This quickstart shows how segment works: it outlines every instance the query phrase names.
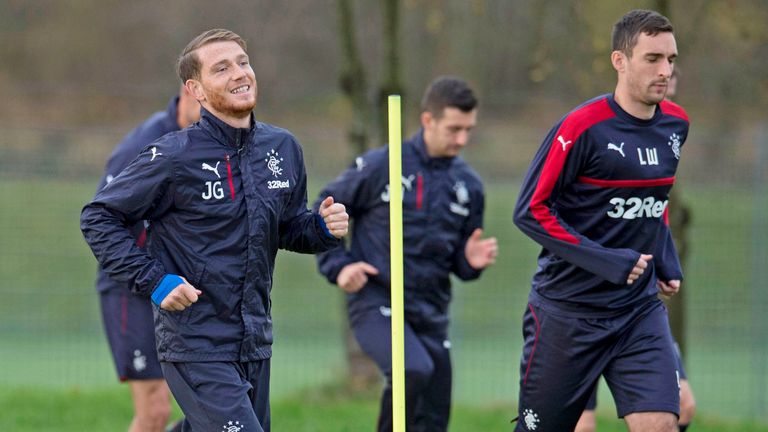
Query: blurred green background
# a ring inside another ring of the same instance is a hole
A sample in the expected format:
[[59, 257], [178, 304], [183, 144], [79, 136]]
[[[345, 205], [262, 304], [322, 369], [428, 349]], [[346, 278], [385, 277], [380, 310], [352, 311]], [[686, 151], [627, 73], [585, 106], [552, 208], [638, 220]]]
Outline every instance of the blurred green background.
[[[452, 333], [455, 368], [455, 400], [460, 406], [505, 407], [511, 413], [517, 396], [522, 315], [538, 248], [512, 225], [511, 215], [521, 179], [544, 134], [564, 113], [588, 97], [611, 91], [616, 80], [608, 59], [610, 27], [627, 9], [666, 6], [676, 29], [682, 76], [677, 100], [688, 110], [692, 123], [676, 186], [692, 210], [685, 284], [686, 367], [702, 416], [768, 423], [768, 301], [765, 282], [768, 277], [768, 135], [764, 121], [768, 98], [768, 3], [759, 0], [643, 1], [404, 0], [400, 3], [400, 44], [406, 136], [417, 130], [416, 111], [422, 89], [436, 74], [462, 75], [474, 85], [481, 100], [480, 122], [465, 156], [487, 182], [487, 232], [500, 238], [500, 261], [475, 283], [455, 285]], [[80, 208], [93, 194], [106, 158], [123, 135], [154, 111], [162, 109], [179, 84], [173, 73], [173, 60], [189, 39], [207, 28], [228, 27], [246, 37], [259, 84], [258, 118], [292, 130], [304, 146], [310, 180], [310, 202], [323, 184], [349, 164], [356, 154], [345, 137], [353, 111], [338, 87], [342, 59], [336, 2], [272, 1], [26, 1], [1, 0], [0, 9], [0, 161], [0, 395], [25, 390], [111, 389], [117, 385], [101, 324], [94, 284], [96, 264], [78, 230]], [[280, 252], [273, 293], [275, 336], [272, 395], [277, 401], [304, 389], [336, 383], [345, 379], [343, 296], [316, 273], [313, 257]], [[374, 100], [376, 83], [383, 81], [381, 1], [353, 1], [357, 38]], [[602, 389], [599, 410], [612, 415], [611, 395]], [[12, 415], [1, 397], [0, 416]]]

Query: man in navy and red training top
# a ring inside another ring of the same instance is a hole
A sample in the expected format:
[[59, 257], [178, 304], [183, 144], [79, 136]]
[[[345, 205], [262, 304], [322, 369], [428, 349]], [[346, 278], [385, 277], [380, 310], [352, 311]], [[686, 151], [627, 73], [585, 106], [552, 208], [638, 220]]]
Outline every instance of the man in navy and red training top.
[[[422, 100], [421, 129], [403, 144], [403, 170], [402, 187], [403, 191], [404, 283], [405, 403], [406, 426], [409, 431], [446, 431], [449, 423], [452, 381], [452, 372], [448, 334], [448, 311], [451, 298], [451, 272], [463, 280], [477, 279], [483, 270], [494, 263], [498, 250], [496, 238], [481, 238], [484, 203], [483, 186], [478, 175], [459, 155], [468, 142], [477, 117], [477, 101], [466, 81], [453, 77], [438, 77], [427, 87]], [[349, 319], [356, 338], [364, 352], [374, 360], [387, 380], [382, 396], [377, 431], [392, 432], [391, 341], [388, 146], [367, 152], [321, 192], [315, 206], [329, 195], [346, 204], [356, 224], [350, 250], [340, 246], [318, 255], [319, 271], [347, 293]]]
[[611, 61], [619, 76], [615, 92], [592, 99], [565, 116], [549, 133], [530, 166], [515, 209], [514, 223], [524, 232], [543, 246], [524, 318], [524, 337], [517, 431], [556, 432], [573, 430], [599, 376], [603, 374], [615, 398], [618, 413], [632, 431], [676, 431], [679, 407], [678, 374], [665, 305], [656, 297], [659, 291], [670, 296], [679, 290], [682, 272], [666, 219], [668, 194], [674, 182], [681, 147], [688, 134], [688, 117], [682, 108], [664, 98], [678, 52], [672, 26], [667, 18], [653, 11], [634, 10], [623, 16], [613, 28]]
[[[163, 432], [171, 412], [170, 392], [163, 377], [155, 346], [154, 328], [150, 298], [131, 294], [131, 284], [117, 281], [109, 277], [103, 269], [99, 268], [96, 284], [100, 299], [103, 323], [119, 379], [130, 387], [135, 412], [128, 432]], [[198, 120], [200, 116], [200, 103], [182, 86], [178, 95], [171, 100], [165, 110], [156, 112], [129, 133], [115, 148], [106, 165], [105, 172], [98, 186], [98, 192], [124, 169], [141, 151], [144, 147], [166, 134], [186, 127]], [[138, 247], [144, 248], [147, 238], [145, 225], [143, 220], [131, 228]]]

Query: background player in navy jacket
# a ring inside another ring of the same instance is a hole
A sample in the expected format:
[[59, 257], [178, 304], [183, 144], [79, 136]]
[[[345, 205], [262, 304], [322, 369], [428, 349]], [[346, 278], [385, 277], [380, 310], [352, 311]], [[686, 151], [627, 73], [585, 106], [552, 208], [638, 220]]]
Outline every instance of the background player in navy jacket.
[[[467, 143], [476, 122], [476, 99], [465, 81], [452, 77], [441, 77], [431, 83], [422, 98], [421, 130], [402, 144], [403, 169], [402, 186], [403, 194], [406, 417], [408, 430], [446, 431], [450, 413], [452, 372], [449, 352], [448, 325], [448, 308], [451, 297], [450, 272], [465, 280], [477, 279], [484, 268], [494, 263], [497, 253], [496, 238], [481, 239], [484, 198], [482, 183], [477, 175], [459, 155]], [[352, 165], [320, 193], [317, 203], [330, 196], [346, 204], [355, 225], [350, 250], [340, 247], [318, 255], [319, 270], [332, 282], [348, 293], [348, 310], [350, 323], [362, 350], [375, 361], [388, 380], [382, 397], [378, 431], [392, 431], [391, 344], [388, 147], [381, 147], [358, 157]]]
[[679, 407], [678, 374], [665, 307], [657, 297], [658, 291], [670, 296], [679, 290], [682, 273], [666, 220], [668, 193], [673, 184], [682, 146], [688, 134], [688, 118], [681, 106], [663, 100], [678, 52], [671, 22], [653, 11], [633, 11], [623, 16], [613, 28], [611, 61], [619, 78], [614, 93], [592, 99], [565, 116], [550, 132], [535, 157], [522, 186], [513, 218], [520, 229], [543, 246], [524, 318], [524, 346], [521, 364], [518, 431], [572, 431], [600, 374], [605, 377], [616, 401], [617, 411], [632, 431], [676, 431]]
[[[680, 432], [686, 431], [695, 413], [696, 406], [694, 397], [685, 372], [679, 346], [675, 343], [676, 353], [676, 358], [680, 375], [680, 405], [679, 422], [678, 427]], [[574, 432], [594, 432], [596, 429], [596, 422], [595, 411], [597, 403], [597, 385], [592, 393], [584, 411], [581, 416]], [[665, 99], [672, 100], [676, 93], [680, 72], [679, 66], [675, 66], [668, 83]], [[678, 205], [680, 210], [687, 212], [688, 209]], [[670, 194], [670, 201], [676, 200], [671, 196], [675, 194]], [[679, 237], [672, 235], [677, 240]], [[678, 248], [680, 244], [678, 241]]]
[[[150, 299], [145, 296], [138, 296], [131, 293], [131, 284], [114, 280], [99, 268], [96, 285], [99, 292], [103, 321], [117, 371], [120, 380], [129, 384], [132, 396], [135, 413], [128, 432], [150, 432], [163, 431], [171, 412], [170, 393], [163, 377], [155, 346], [154, 329]], [[183, 129], [200, 118], [200, 103], [182, 86], [178, 96], [172, 99], [165, 110], [155, 113], [124, 137], [114, 150], [106, 165], [105, 173], [98, 186], [99, 191], [124, 169], [147, 145], [166, 134]], [[140, 221], [131, 229], [138, 247], [143, 248], [146, 242], [147, 234], [144, 222]]]
[[[237, 429], [261, 432], [270, 429], [269, 402], [269, 379], [272, 337], [270, 289], [277, 248], [309, 254], [338, 246], [340, 237], [347, 233], [348, 217], [343, 206], [329, 197], [321, 203], [318, 214], [307, 210], [305, 169], [300, 145], [288, 131], [255, 120], [252, 112], [257, 99], [256, 82], [243, 39], [229, 30], [215, 29], [203, 33], [189, 42], [176, 65], [183, 84], [202, 105], [200, 121], [188, 128], [166, 135], [151, 144], [83, 209], [80, 225], [85, 237], [106, 274], [119, 281], [132, 282], [134, 292], [151, 296], [154, 306], [156, 344], [163, 373], [174, 396], [186, 416], [183, 430], [210, 431]], [[129, 229], [140, 220], [149, 220], [152, 231], [146, 252], [137, 247]]]

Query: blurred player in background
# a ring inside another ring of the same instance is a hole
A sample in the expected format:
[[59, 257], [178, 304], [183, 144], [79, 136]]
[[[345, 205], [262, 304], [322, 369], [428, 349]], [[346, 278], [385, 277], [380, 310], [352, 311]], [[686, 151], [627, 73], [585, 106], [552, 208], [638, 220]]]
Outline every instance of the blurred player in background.
[[[480, 178], [459, 155], [468, 142], [476, 122], [477, 102], [472, 91], [464, 81], [454, 77], [439, 77], [428, 86], [422, 99], [421, 130], [402, 144], [402, 184], [395, 185], [403, 190], [404, 306], [406, 421], [408, 431], [446, 431], [450, 415], [452, 376], [448, 331], [452, 273], [464, 280], [477, 279], [485, 268], [494, 263], [498, 250], [496, 238], [482, 238], [484, 194]], [[350, 249], [341, 246], [318, 255], [319, 270], [328, 280], [347, 292], [349, 320], [356, 338], [363, 351], [374, 360], [387, 380], [381, 400], [378, 432], [392, 431], [391, 335], [388, 147], [384, 146], [358, 157], [352, 165], [320, 193], [316, 206], [327, 196], [333, 196], [348, 207], [355, 226]]]
[[[151, 303], [149, 297], [131, 294], [131, 283], [113, 280], [99, 267], [96, 285], [99, 293], [104, 326], [120, 381], [129, 383], [134, 406], [134, 416], [128, 432], [150, 432], [163, 431], [171, 412], [170, 392], [163, 377], [155, 346], [154, 326]], [[148, 145], [165, 134], [183, 129], [200, 118], [200, 103], [182, 86], [178, 95], [170, 101], [165, 111], [156, 112], [128, 134], [117, 146], [108, 160], [104, 174], [98, 186], [99, 191], [124, 169]], [[134, 224], [131, 231], [138, 247], [144, 248], [147, 238], [145, 221]]]
[[558, 432], [573, 430], [600, 375], [605, 377], [616, 401], [617, 412], [631, 431], [676, 432], [680, 405], [677, 366], [666, 309], [657, 294], [672, 295], [678, 291], [683, 276], [666, 217], [668, 194], [673, 184], [682, 146], [688, 134], [688, 116], [682, 108], [664, 98], [678, 52], [672, 26], [667, 18], [653, 11], [635, 10], [622, 17], [613, 28], [611, 62], [618, 75], [614, 93], [593, 98], [566, 115], [550, 132], [536, 154], [521, 189], [514, 216], [516, 225], [542, 246], [523, 322], [524, 343], [522, 359], [517, 431]]

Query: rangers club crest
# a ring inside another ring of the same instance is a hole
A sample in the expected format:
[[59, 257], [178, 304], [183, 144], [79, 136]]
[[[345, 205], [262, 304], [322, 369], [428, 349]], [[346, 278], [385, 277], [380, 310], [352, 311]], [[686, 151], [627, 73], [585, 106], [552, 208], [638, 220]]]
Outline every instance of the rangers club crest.
[[231, 420], [224, 424], [222, 428], [222, 432], [239, 432], [244, 429], [244, 425], [243, 425], [238, 421], [233, 421]]
[[673, 133], [670, 137], [670, 142], [669, 140], [668, 144], [671, 148], [674, 154], [675, 158], [679, 160], [680, 156], [681, 139], [680, 136], [675, 133]]
[[273, 148], [268, 154], [268, 157], [264, 160], [267, 164], [267, 168], [272, 172], [273, 176], [277, 177], [277, 176], [282, 174], [282, 169], [279, 164], [284, 160], [281, 158], [278, 159], [279, 155]]
[[540, 420], [538, 416], [534, 411], [530, 409], [526, 409], [523, 413], [523, 420], [527, 429], [533, 431], [538, 428], [538, 424]]

